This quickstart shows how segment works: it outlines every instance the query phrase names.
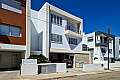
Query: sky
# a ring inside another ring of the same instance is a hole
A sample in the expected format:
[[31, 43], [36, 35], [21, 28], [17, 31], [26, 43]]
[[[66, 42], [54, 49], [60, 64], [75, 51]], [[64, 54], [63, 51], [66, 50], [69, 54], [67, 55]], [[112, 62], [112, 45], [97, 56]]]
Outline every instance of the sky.
[[84, 24], [83, 25], [85, 34], [86, 33], [88, 33], [96, 31], [100, 31], [107, 32], [108, 27], [109, 27], [111, 28], [111, 32], [113, 35], [120, 36], [120, 0], [33, 0], [31, 1], [32, 9], [37, 10], [39, 10], [45, 2], [48, 2], [53, 5], [63, 10], [65, 10], [65, 11], [70, 13], [83, 19]]

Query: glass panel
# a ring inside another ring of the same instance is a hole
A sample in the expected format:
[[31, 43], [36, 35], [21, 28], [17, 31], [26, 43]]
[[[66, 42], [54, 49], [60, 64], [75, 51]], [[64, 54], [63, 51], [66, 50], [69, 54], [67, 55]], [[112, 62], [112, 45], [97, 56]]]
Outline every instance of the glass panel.
[[10, 27], [11, 35], [12, 36], [14, 36], [19, 37], [20, 35], [20, 28], [16, 27]]
[[9, 26], [8, 25], [4, 25], [0, 24], [0, 35], [8, 35], [9, 36], [10, 35]]
[[2, 4], [3, 3], [7, 5], [15, 8], [21, 10], [21, 2], [20, 2], [16, 0], [2, 0]]

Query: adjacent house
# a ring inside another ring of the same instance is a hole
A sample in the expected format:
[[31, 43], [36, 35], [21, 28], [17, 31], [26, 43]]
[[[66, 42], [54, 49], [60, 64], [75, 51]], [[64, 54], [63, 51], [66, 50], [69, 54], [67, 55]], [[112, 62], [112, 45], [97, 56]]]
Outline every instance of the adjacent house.
[[108, 36], [109, 38], [109, 50], [110, 62], [113, 62], [114, 60], [114, 36], [113, 35], [109, 35], [106, 33], [98, 31], [99, 32], [94, 32], [87, 34], [86, 34], [84, 38], [87, 39], [83, 42], [87, 45], [88, 49], [89, 52], [90, 50], [91, 55], [91, 59], [93, 63], [103, 63], [103, 62], [108, 60]]
[[[76, 60], [79, 60], [81, 59], [87, 63], [89, 63], [89, 52], [87, 51], [82, 51], [82, 47], [83, 33], [83, 19], [82, 19], [71, 14], [65, 11], [50, 4], [46, 2], [39, 11], [31, 10], [31, 18], [30, 22], [31, 24], [30, 33], [31, 41], [30, 39], [31, 45], [31, 54], [42, 54], [46, 57], [52, 62], [63, 62], [72, 63], [72, 67], [74, 66], [75, 68], [75, 64]], [[76, 59], [75, 58], [76, 56]]]
[[116, 60], [120, 59], [120, 37], [115, 37], [115, 58]]
[[26, 12], [27, 8], [26, 10], [27, 5], [26, 7], [27, 0], [0, 0], [0, 69], [7, 68], [17, 68], [19, 67], [20, 61], [22, 58], [26, 58], [29, 57], [29, 53], [26, 52], [28, 52], [27, 50], [26, 41], [27, 43], [26, 37], [27, 39], [26, 34], [27, 36], [26, 29], [27, 31], [26, 23], [27, 25], [26, 20]]

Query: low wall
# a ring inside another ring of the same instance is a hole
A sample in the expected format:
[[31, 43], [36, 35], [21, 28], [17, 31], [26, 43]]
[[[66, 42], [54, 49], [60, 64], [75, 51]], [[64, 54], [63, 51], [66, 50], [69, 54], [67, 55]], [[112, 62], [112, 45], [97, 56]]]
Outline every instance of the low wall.
[[41, 64], [38, 64], [38, 69], [39, 73], [38, 71], [39, 75], [41, 73], [57, 73], [55, 72], [59, 73], [62, 72], [62, 73], [66, 72], [66, 63], [45, 63]]
[[[109, 63], [109, 67], [112, 68], [120, 68], [120, 62], [119, 61], [115, 61], [115, 63]], [[104, 68], [107, 69], [108, 67], [108, 63], [109, 62], [105, 61], [104, 61], [103, 65], [104, 63]]]
[[37, 75], [38, 73], [37, 59], [22, 59], [21, 70], [22, 71], [20, 71], [22, 76], [25, 75]]
[[83, 64], [83, 71], [99, 71], [104, 70], [104, 69], [101, 64]]
[[21, 72], [20, 70], [22, 76], [23, 75], [36, 75], [42, 73], [65, 73], [66, 71], [66, 63], [45, 63], [37, 64], [37, 60], [35, 59], [22, 59]]

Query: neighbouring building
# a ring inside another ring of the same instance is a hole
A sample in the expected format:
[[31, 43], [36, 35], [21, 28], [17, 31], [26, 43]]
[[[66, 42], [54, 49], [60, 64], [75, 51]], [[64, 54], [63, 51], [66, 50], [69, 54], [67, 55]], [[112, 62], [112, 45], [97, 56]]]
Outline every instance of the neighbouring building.
[[84, 39], [84, 44], [86, 44], [88, 48], [88, 52], [89, 50], [91, 54], [90, 56], [91, 56], [92, 63], [103, 63], [103, 62], [108, 60], [108, 35], [110, 39], [109, 40], [109, 50], [110, 62], [113, 62], [114, 60], [114, 36], [113, 35], [109, 35], [106, 33], [98, 31], [99, 32], [93, 32], [85, 35], [84, 37], [85, 41]]
[[27, 38], [26, 36], [27, 34], [26, 29], [27, 31], [26, 23], [27, 25], [26, 21], [27, 21], [26, 15], [26, 11], [28, 6], [26, 6], [27, 0], [0, 0], [0, 69], [7, 68], [18, 68], [21, 60], [22, 58], [26, 58], [30, 55], [27, 50], [28, 50], [26, 45], [27, 45]]
[[120, 59], [120, 37], [115, 37], [115, 58], [116, 60]]
[[[78, 60], [84, 61], [87, 63], [89, 63], [89, 52], [85, 50], [85, 48], [87, 48], [86, 46], [87, 45], [82, 45], [83, 35], [83, 19], [80, 18], [73, 15], [58, 8], [46, 2], [39, 11], [31, 10], [31, 29], [30, 33], [31, 41], [31, 54], [42, 54], [46, 57], [52, 62], [65, 62], [72, 63], [72, 67], [73, 65], [75, 68], [75, 64], [76, 60], [80, 61]], [[82, 48], [84, 48], [85, 51], [82, 51]], [[78, 59], [75, 59], [76, 58]], [[85, 59], [87, 60], [84, 60]]]

